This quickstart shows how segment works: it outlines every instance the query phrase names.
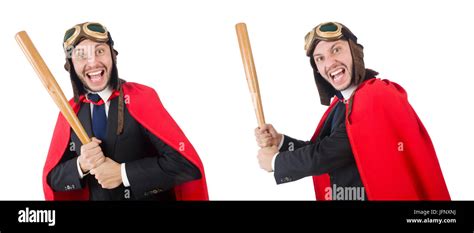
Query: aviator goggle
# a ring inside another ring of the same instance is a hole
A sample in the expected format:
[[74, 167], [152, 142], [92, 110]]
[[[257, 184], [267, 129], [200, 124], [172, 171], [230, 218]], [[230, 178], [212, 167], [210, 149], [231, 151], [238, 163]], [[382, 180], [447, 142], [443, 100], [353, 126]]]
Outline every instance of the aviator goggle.
[[327, 22], [321, 24], [317, 26], [305, 36], [305, 47], [308, 57], [311, 52], [310, 50], [315, 40], [332, 41], [337, 40], [343, 37], [342, 29], [343, 27], [344, 26], [339, 23], [333, 22]]
[[87, 22], [80, 24], [76, 25], [72, 28], [66, 31], [64, 38], [63, 47], [66, 51], [70, 49], [82, 38], [87, 38], [99, 42], [106, 42], [109, 40], [107, 28], [99, 23], [91, 22]]

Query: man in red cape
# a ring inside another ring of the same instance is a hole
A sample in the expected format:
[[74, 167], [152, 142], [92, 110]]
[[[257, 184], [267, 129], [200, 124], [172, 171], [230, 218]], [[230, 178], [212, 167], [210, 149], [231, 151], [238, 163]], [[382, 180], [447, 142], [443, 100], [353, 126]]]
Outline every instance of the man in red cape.
[[401, 86], [393, 82], [376, 78], [377, 72], [365, 68], [363, 57], [363, 46], [357, 43], [357, 37], [345, 26], [336, 22], [328, 22], [319, 25], [305, 36], [305, 49], [312, 65], [321, 103], [329, 106], [321, 120], [311, 141], [300, 141], [279, 133], [269, 124], [255, 130], [257, 141], [261, 148], [257, 154], [261, 168], [273, 173], [278, 184], [294, 181], [307, 176], [313, 176], [316, 200], [450, 200], [450, 196], [433, 146], [427, 131], [408, 101], [406, 92]]
[[43, 173], [43, 185], [46, 200], [208, 200], [208, 195], [203, 165], [197, 153], [182, 131], [163, 106], [157, 94], [152, 88], [136, 83], [126, 82], [118, 77], [116, 62], [118, 52], [113, 48], [114, 44], [110, 34], [104, 26], [98, 23], [86, 22], [75, 26], [66, 31], [63, 45], [66, 55], [65, 69], [70, 73], [74, 96], [70, 103], [92, 141], [83, 146], [61, 113], [58, 118]]

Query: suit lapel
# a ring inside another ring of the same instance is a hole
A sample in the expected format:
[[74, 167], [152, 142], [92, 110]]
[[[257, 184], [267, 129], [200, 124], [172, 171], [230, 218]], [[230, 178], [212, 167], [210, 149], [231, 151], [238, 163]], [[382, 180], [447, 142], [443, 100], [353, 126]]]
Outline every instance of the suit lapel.
[[337, 104], [332, 108], [330, 113], [326, 119], [322, 129], [318, 137], [323, 137], [329, 135], [330, 135], [331, 131], [331, 123], [334, 117], [335, 111], [338, 106], [339, 103], [335, 103]]
[[[90, 105], [86, 103], [82, 104], [81, 103], [80, 109], [78, 113], [78, 117], [86, 132], [89, 137], [92, 137], [91, 118], [91, 116]], [[80, 148], [82, 144], [76, 134], [71, 129], [71, 140], [76, 146], [75, 145], [75, 150], [78, 155], [80, 154]]]
[[106, 141], [106, 146], [105, 144], [104, 152], [106, 156], [110, 157], [114, 155], [116, 143], [117, 135], [116, 136], [118, 118], [117, 120], [118, 106], [118, 99], [120, 98], [113, 98], [110, 103], [107, 119]]

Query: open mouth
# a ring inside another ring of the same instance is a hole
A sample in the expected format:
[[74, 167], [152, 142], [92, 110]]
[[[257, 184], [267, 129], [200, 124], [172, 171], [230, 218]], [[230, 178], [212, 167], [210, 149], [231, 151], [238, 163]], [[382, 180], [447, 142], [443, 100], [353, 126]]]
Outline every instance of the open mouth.
[[346, 72], [344, 68], [339, 68], [335, 70], [330, 73], [329, 74], [330, 78], [334, 81], [333, 82], [337, 84], [341, 82], [343, 77], [344, 77], [345, 72]]
[[86, 72], [86, 77], [93, 83], [98, 83], [102, 82], [105, 78], [104, 77], [105, 73], [105, 69], [97, 69], [99, 70], [94, 70]]

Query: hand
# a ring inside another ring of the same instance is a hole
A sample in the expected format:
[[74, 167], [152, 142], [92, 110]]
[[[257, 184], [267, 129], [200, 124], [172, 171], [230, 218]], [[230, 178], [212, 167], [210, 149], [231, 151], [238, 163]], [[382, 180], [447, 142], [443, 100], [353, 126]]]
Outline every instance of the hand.
[[106, 157], [104, 162], [99, 166], [95, 168], [90, 171], [90, 174], [94, 175], [99, 184], [105, 189], [112, 189], [118, 187], [121, 183], [122, 185], [121, 169], [121, 165], [113, 160], [107, 157]]
[[273, 147], [265, 147], [260, 149], [257, 156], [260, 167], [261, 168], [266, 171], [268, 172], [272, 172], [273, 171], [272, 166], [272, 161], [274, 156], [278, 153], [278, 148], [275, 146], [271, 146]]
[[79, 164], [79, 165], [83, 173], [85, 173], [98, 166], [104, 162], [105, 161], [105, 157], [99, 145], [101, 142], [100, 140], [94, 137], [93, 137], [91, 142], [81, 146], [81, 153], [79, 157], [78, 156]]
[[272, 146], [278, 146], [280, 143], [283, 135], [278, 133], [271, 124], [266, 124], [263, 126], [255, 129], [255, 133], [256, 139], [258, 146], [262, 148]]

